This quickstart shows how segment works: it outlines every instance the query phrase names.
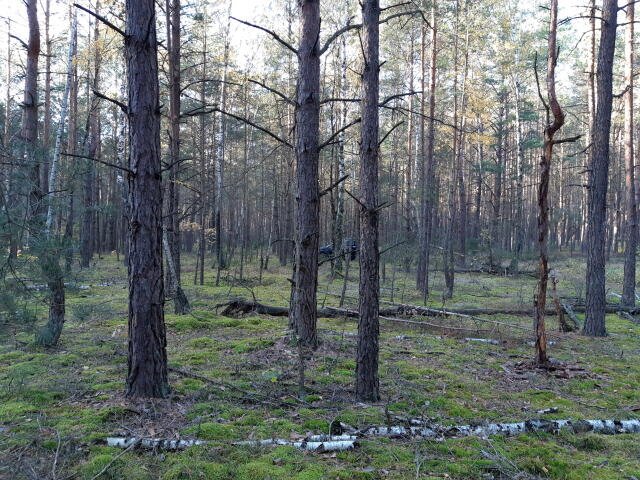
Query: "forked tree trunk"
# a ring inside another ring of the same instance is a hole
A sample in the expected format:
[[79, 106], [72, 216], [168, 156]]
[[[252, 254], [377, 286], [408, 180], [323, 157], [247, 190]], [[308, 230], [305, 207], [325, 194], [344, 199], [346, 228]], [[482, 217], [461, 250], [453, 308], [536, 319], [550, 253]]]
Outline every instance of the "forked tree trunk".
[[364, 68], [362, 80], [360, 163], [360, 267], [358, 341], [356, 367], [356, 397], [362, 401], [378, 401], [380, 397], [378, 372], [379, 340], [379, 270], [378, 231], [378, 168], [379, 146], [379, 118], [378, 114], [379, 92], [379, 21], [380, 9], [379, 0], [365, 0], [362, 4], [362, 16], [363, 20], [362, 41], [364, 57]]
[[540, 178], [538, 188], [538, 243], [540, 255], [539, 266], [539, 278], [534, 301], [535, 315], [534, 322], [536, 339], [535, 344], [537, 364], [543, 366], [548, 363], [545, 321], [545, 314], [548, 278], [548, 245], [549, 223], [549, 208], [548, 195], [551, 164], [553, 154], [554, 136], [564, 124], [565, 115], [557, 99], [555, 85], [555, 70], [557, 62], [557, 26], [558, 0], [551, 0], [550, 11], [550, 21], [548, 41], [548, 56], [546, 81], [548, 102], [541, 98], [545, 106], [546, 112], [546, 125], [544, 131], [544, 139], [543, 152], [540, 164]]
[[169, 392], [167, 372], [166, 337], [163, 306], [164, 288], [162, 257], [162, 201], [160, 135], [160, 115], [155, 6], [154, 0], [126, 0], [126, 18], [127, 22], [125, 48], [128, 75], [130, 167], [133, 173], [129, 176], [130, 215], [128, 273], [129, 278], [128, 361], [127, 395], [131, 397], [165, 397]]
[[319, 229], [319, 210], [320, 202], [318, 176], [319, 157], [320, 69], [320, 61], [318, 40], [320, 32], [320, 0], [299, 0], [301, 17], [300, 30], [300, 44], [298, 50], [298, 60], [299, 64], [298, 77], [295, 131], [296, 176], [295, 249], [294, 276], [292, 290], [292, 309], [291, 323], [298, 339], [302, 344], [313, 347], [317, 346], [317, 308], [316, 304], [318, 261]]
[[635, 186], [634, 143], [633, 97], [634, 93], [633, 65], [634, 59], [634, 3], [629, 3], [627, 7], [625, 35], [625, 81], [627, 90], [625, 94], [625, 117], [624, 124], [625, 164], [626, 174], [625, 178], [626, 196], [626, 237], [623, 290], [621, 302], [624, 306], [635, 306], [636, 258], [638, 232], [636, 196]]
[[617, 23], [617, 0], [603, 0], [601, 34], [597, 63], [596, 94], [596, 105], [592, 136], [592, 158], [589, 172], [587, 248], [586, 301], [587, 309], [583, 333], [590, 336], [605, 336], [605, 252], [606, 230], [606, 207], [609, 167], [610, 132], [612, 107], [612, 79]]

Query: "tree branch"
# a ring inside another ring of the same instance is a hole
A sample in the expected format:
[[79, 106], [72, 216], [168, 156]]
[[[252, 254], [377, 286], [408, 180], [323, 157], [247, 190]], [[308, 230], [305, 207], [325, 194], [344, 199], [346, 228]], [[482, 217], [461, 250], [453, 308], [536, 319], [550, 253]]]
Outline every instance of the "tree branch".
[[254, 83], [273, 93], [291, 105], [296, 106], [296, 102], [290, 98], [286, 95], [273, 88], [270, 87], [263, 83], [253, 79], [248, 79], [249, 82]]
[[278, 35], [273, 31], [266, 28], [237, 18], [230, 15], [230, 18], [238, 22], [251, 27], [264, 31], [270, 35], [283, 46], [291, 51], [297, 55], [298, 51], [290, 44], [284, 40]]
[[327, 194], [336, 187], [343, 182], [348, 178], [349, 178], [349, 174], [345, 175], [329, 186], [321, 191], [319, 195], [321, 197]]
[[216, 107], [211, 110], [213, 111], [217, 111], [223, 114], [242, 122], [247, 124], [261, 131], [276, 140], [289, 147], [289, 148], [293, 148], [293, 145], [286, 140], [274, 133], [265, 128], [260, 126], [253, 122], [243, 117], [241, 117]]
[[334, 139], [347, 129], [356, 124], [361, 122], [361, 118], [358, 118], [342, 127], [335, 132], [325, 141], [319, 145], [319, 150], [321, 150], [332, 143]]
[[68, 157], [85, 159], [97, 162], [107, 166], [121, 170], [126, 172], [131, 175], [135, 175], [134, 171], [126, 167], [108, 162], [100, 159], [83, 155], [74, 154], [63, 152], [61, 152], [60, 155]]
[[94, 95], [101, 99], [108, 101], [118, 106], [124, 113], [128, 115], [129, 111], [128, 106], [121, 102], [115, 99], [109, 97], [101, 93], [96, 90], [93, 90]]
[[126, 38], [127, 36], [123, 30], [116, 26], [104, 17], [100, 15], [77, 3], [74, 3], [74, 6], [83, 11], [84, 11], [97, 19], [121, 35]]

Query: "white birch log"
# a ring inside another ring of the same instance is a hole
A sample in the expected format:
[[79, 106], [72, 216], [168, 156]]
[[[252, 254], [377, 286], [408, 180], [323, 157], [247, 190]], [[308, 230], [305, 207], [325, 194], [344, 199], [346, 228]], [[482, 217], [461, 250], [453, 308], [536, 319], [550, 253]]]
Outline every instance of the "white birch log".
[[[262, 447], [277, 446], [291, 446], [302, 450], [314, 452], [328, 452], [349, 450], [355, 448], [360, 438], [422, 438], [441, 439], [473, 436], [485, 438], [491, 435], [513, 436], [529, 432], [543, 432], [556, 434], [563, 430], [578, 434], [590, 432], [607, 435], [640, 433], [640, 419], [618, 420], [544, 420], [540, 419], [509, 423], [496, 423], [474, 426], [469, 425], [447, 426], [431, 424], [415, 418], [407, 422], [409, 426], [374, 426], [358, 430], [341, 423], [332, 424], [340, 430], [349, 432], [332, 435], [311, 435], [301, 440], [291, 440], [275, 438], [271, 439], [238, 441], [232, 444], [238, 446]], [[178, 450], [197, 445], [205, 445], [212, 442], [196, 439], [190, 440], [129, 437], [108, 437], [106, 441], [108, 446], [123, 448], [133, 447], [162, 450]]]

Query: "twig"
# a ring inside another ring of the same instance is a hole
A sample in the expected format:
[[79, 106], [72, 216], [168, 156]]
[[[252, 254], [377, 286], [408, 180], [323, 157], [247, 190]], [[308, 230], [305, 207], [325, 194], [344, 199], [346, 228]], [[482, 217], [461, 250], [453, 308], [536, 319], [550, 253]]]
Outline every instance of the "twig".
[[137, 445], [138, 445], [139, 441], [133, 441], [127, 448], [117, 455], [99, 472], [94, 476], [90, 480], [95, 480], [105, 473], [111, 466], [112, 464], [122, 456], [132, 449]]

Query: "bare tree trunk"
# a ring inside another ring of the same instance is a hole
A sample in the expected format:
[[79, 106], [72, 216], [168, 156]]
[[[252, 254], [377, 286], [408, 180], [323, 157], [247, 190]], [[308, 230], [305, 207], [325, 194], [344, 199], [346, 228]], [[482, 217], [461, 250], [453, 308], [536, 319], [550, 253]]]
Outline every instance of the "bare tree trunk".
[[[423, 178], [421, 184], [421, 217], [422, 215], [420, 246], [416, 283], [417, 288], [423, 293], [425, 300], [429, 292], [429, 285], [428, 280], [429, 272], [430, 248], [434, 210], [433, 206], [434, 202], [434, 183], [433, 179], [434, 167], [435, 118], [435, 97], [437, 66], [437, 20], [436, 11], [437, 7], [436, 0], [432, 1], [431, 17], [431, 60], [429, 80], [429, 109], [426, 142], [424, 135], [422, 148], [423, 158]], [[425, 62], [424, 43], [427, 37], [423, 33], [423, 64], [422, 69], [424, 78]], [[423, 110], [424, 108], [424, 85], [423, 87]]]
[[524, 208], [523, 189], [524, 173], [523, 169], [524, 165], [524, 145], [522, 137], [522, 125], [520, 101], [521, 103], [520, 85], [517, 79], [514, 79], [515, 109], [515, 136], [517, 153], [516, 160], [516, 193], [515, 246], [515, 253], [511, 267], [511, 271], [517, 273], [519, 270], [519, 264], [521, 257], [524, 244]]
[[360, 167], [360, 266], [358, 340], [356, 367], [356, 397], [362, 401], [378, 401], [380, 397], [378, 372], [379, 340], [379, 272], [378, 230], [378, 168], [379, 146], [379, 118], [378, 114], [379, 94], [379, 21], [380, 9], [379, 0], [365, 0], [362, 4], [362, 45], [364, 56], [364, 70], [362, 76]]
[[52, 41], [50, 35], [50, 6], [51, 0], [45, 0], [45, 75], [44, 98], [44, 115], [42, 139], [42, 150], [45, 161], [42, 162], [42, 176], [41, 180], [42, 190], [45, 195], [56, 188], [49, 186], [50, 169], [49, 160], [49, 154], [51, 130], [51, 59], [52, 55], [51, 48]]
[[36, 156], [38, 129], [38, 88], [37, 84], [38, 72], [38, 63], [40, 52], [40, 33], [37, 14], [37, 0], [26, 0], [29, 29], [29, 35], [25, 76], [25, 82], [21, 136], [24, 144], [26, 168], [29, 172], [29, 181], [28, 218], [36, 222], [42, 210], [41, 205], [43, 194], [40, 183], [40, 166]]
[[634, 139], [633, 101], [634, 89], [633, 70], [634, 54], [634, 13], [635, 7], [634, 3], [627, 4], [625, 35], [625, 81], [627, 90], [625, 94], [624, 147], [625, 164], [626, 172], [625, 180], [626, 194], [626, 237], [623, 292], [621, 302], [624, 306], [635, 306], [636, 256], [638, 237], [636, 194], [635, 190]]
[[597, 65], [596, 93], [597, 101], [592, 135], [593, 153], [589, 175], [589, 201], [587, 241], [586, 304], [587, 308], [583, 333], [590, 336], [605, 336], [605, 251], [606, 203], [609, 167], [609, 150], [612, 104], [612, 80], [617, 22], [617, 0], [604, 0], [602, 10], [603, 15]]
[[[97, 192], [95, 166], [93, 160], [87, 160], [85, 164], [86, 168], [83, 178], [83, 214], [80, 235], [80, 259], [82, 268], [88, 268], [95, 252], [97, 250], [98, 238], [96, 234], [97, 218], [95, 210], [95, 199]], [[88, 157], [95, 158], [99, 152], [100, 134], [99, 130], [100, 124], [100, 102], [94, 98], [91, 102], [89, 116], [89, 134]], [[95, 92], [100, 89], [100, 76], [101, 58], [99, 41], [100, 35], [99, 22], [95, 20], [93, 41], [95, 46], [94, 51], [94, 67], [92, 88]], [[96, 4], [96, 12], [101, 8], [99, 0]]]
[[[224, 251], [223, 227], [221, 213], [224, 196], [224, 176], [225, 154], [226, 132], [226, 116], [220, 112], [218, 127], [216, 134], [215, 157], [216, 165], [214, 169], [215, 173], [215, 206], [216, 250], [217, 265], [216, 276], [216, 286], [220, 281], [221, 271], [227, 267]], [[225, 41], [223, 61], [223, 73], [222, 82], [220, 88], [220, 99], [219, 103], [222, 109], [225, 109], [227, 96], [227, 79], [230, 43], [229, 34], [229, 29], [231, 2], [229, 4], [229, 13], [225, 35]]]
[[77, 17], [74, 10], [69, 37], [69, 43], [67, 59], [67, 75], [64, 94], [63, 95], [59, 123], [56, 137], [54, 150], [50, 165], [48, 184], [50, 191], [50, 201], [48, 206], [45, 231], [48, 237], [52, 226], [54, 214], [54, 208], [53, 201], [57, 187], [58, 164], [59, 160], [61, 144], [67, 118], [68, 102], [73, 81], [74, 65], [76, 52], [77, 28]]
[[169, 139], [169, 161], [170, 165], [169, 178], [169, 192], [167, 221], [168, 227], [166, 233], [172, 265], [168, 265], [171, 272], [171, 286], [169, 290], [173, 295], [175, 314], [185, 314], [190, 308], [181, 286], [181, 246], [178, 175], [180, 170], [180, 114], [181, 102], [180, 98], [181, 64], [180, 59], [181, 37], [180, 27], [181, 21], [181, 7], [180, 0], [167, 0], [166, 4], [168, 48], [169, 52], [169, 91], [170, 97], [169, 120], [170, 124]]
[[[540, 254], [539, 277], [534, 301], [535, 315], [534, 321], [536, 338], [535, 346], [537, 364], [543, 366], [548, 363], [545, 323], [545, 314], [548, 278], [548, 244], [549, 222], [549, 208], [548, 195], [551, 164], [553, 156], [554, 136], [564, 124], [565, 115], [557, 99], [555, 85], [555, 70], [557, 62], [557, 26], [558, 0], [551, 0], [550, 11], [550, 21], [548, 41], [548, 56], [546, 81], [547, 89], [548, 103], [541, 97], [546, 110], [546, 125], [544, 131], [544, 140], [543, 153], [540, 164], [540, 179], [538, 187], [538, 242]], [[552, 113], [553, 121], [549, 118]]]
[[320, 0], [299, 0], [301, 14], [300, 33], [300, 44], [298, 50], [299, 71], [298, 77], [295, 134], [296, 174], [296, 204], [295, 255], [292, 297], [291, 322], [299, 341], [305, 345], [315, 347], [317, 343], [317, 307], [316, 303], [317, 285], [319, 230], [319, 209], [320, 203], [318, 177], [319, 154], [320, 70], [320, 62], [318, 41], [320, 32]]
[[162, 201], [160, 135], [160, 116], [156, 29], [154, 0], [126, 0], [127, 35], [125, 41], [125, 51], [127, 60], [130, 158], [130, 167], [133, 173], [129, 177], [130, 218], [129, 243], [129, 330], [127, 395], [131, 397], [165, 397], [169, 392], [167, 370], [166, 337], [163, 306], [164, 298], [164, 286], [162, 256]]

